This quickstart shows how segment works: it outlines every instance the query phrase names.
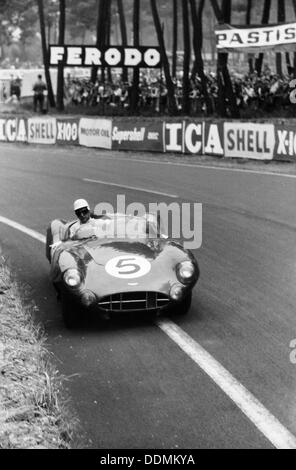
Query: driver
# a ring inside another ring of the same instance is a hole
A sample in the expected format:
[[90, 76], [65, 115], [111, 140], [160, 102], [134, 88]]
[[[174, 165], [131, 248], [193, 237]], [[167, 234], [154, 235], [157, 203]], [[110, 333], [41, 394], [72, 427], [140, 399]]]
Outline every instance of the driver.
[[75, 239], [79, 238], [79, 231], [83, 238], [94, 235], [97, 222], [91, 216], [90, 208], [88, 202], [84, 199], [78, 199], [74, 201], [73, 208], [78, 220], [70, 227], [69, 231], [69, 235], [70, 239]]

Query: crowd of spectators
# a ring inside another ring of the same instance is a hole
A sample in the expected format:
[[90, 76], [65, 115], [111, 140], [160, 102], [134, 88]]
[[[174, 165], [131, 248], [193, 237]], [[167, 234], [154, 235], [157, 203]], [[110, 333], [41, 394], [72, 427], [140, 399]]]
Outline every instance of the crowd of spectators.
[[[233, 89], [236, 97], [238, 107], [242, 113], [264, 114], [282, 111], [291, 105], [289, 97], [291, 91], [289, 85], [293, 77], [282, 78], [274, 74], [267, 68], [260, 77], [256, 73], [244, 75], [236, 73], [232, 74]], [[66, 93], [67, 104], [101, 107], [104, 112], [109, 108], [114, 108], [119, 111], [124, 110], [129, 110], [131, 105], [131, 97], [132, 83], [122, 81], [118, 75], [109, 80], [92, 82], [86, 78], [66, 78]], [[160, 75], [147, 75], [140, 73], [140, 79], [138, 108], [142, 112], [167, 113], [167, 90], [164, 77]], [[199, 76], [191, 79], [190, 102], [191, 115], [204, 115], [206, 111], [205, 101]], [[208, 92], [215, 114], [218, 106], [218, 83], [216, 74], [212, 72], [206, 75]], [[174, 81], [176, 101], [179, 110], [182, 111], [183, 90], [182, 77], [180, 74]]]

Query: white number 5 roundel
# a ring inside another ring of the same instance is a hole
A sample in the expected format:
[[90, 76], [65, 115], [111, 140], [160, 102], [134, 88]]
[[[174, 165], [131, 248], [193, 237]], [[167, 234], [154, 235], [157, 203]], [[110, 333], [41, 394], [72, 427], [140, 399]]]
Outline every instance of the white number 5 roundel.
[[143, 276], [149, 272], [151, 268], [150, 262], [144, 258], [140, 256], [134, 255], [125, 255], [113, 258], [106, 263], [105, 268], [106, 272], [110, 275], [118, 278], [127, 279], [138, 278]]

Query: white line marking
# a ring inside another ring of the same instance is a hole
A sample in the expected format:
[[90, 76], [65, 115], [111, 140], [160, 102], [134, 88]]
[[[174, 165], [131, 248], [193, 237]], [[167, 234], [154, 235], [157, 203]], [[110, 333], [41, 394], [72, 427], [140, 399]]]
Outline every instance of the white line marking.
[[168, 320], [158, 320], [157, 324], [162, 331], [166, 334], [196, 363], [224, 392], [238, 407], [261, 432], [277, 449], [296, 449], [296, 437], [289, 431], [239, 382], [215, 359], [201, 346], [179, 327], [174, 323]]
[[[157, 320], [156, 325], [187, 354], [220, 388], [236, 405], [256, 427], [277, 449], [296, 449], [296, 437], [278, 421], [278, 419], [274, 416], [239, 382], [230, 373], [200, 345], [176, 324], [169, 320]], [[18, 223], [4, 217], [0, 216], [0, 222], [12, 227], [38, 240], [45, 244], [45, 236]]]
[[0, 222], [1, 222], [24, 233], [41, 242], [44, 243], [46, 242], [46, 237], [43, 235], [18, 223], [7, 218], [0, 216]]
[[129, 186], [122, 184], [118, 184], [104, 181], [91, 179], [85, 178], [83, 178], [83, 181], [100, 184], [109, 186], [113, 186], [123, 188], [139, 191], [147, 193], [151, 193], [168, 197], [173, 198], [177, 198], [180, 196], [156, 191], [137, 187]]

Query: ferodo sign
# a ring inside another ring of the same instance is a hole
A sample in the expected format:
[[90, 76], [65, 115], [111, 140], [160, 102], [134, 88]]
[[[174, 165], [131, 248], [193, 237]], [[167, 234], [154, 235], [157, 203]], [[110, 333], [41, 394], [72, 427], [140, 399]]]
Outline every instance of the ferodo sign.
[[112, 46], [100, 48], [93, 46], [74, 46], [64, 45], [64, 46], [50, 45], [50, 66], [56, 66], [61, 63], [66, 66], [85, 67], [95, 66], [112, 67], [132, 67], [159, 68], [161, 65], [161, 57], [159, 47], [150, 47], [142, 46], [134, 47]]
[[112, 133], [112, 119], [99, 119], [81, 118], [79, 122], [78, 136], [80, 145], [88, 147], [94, 147], [98, 148], [111, 149], [112, 145], [111, 133]]
[[56, 126], [57, 124], [56, 139], [57, 143], [62, 144], [78, 144], [78, 137], [79, 119], [75, 118], [69, 118], [65, 119], [57, 118]]
[[34, 118], [28, 118], [28, 143], [47, 144], [56, 144], [56, 118], [47, 117], [45, 118], [38, 117]]
[[3, 119], [0, 119], [0, 141], [17, 142], [27, 142], [27, 124], [25, 119], [19, 118], [7, 118]]
[[180, 122], [164, 122], [164, 129], [165, 141], [164, 150], [168, 152], [175, 152], [195, 154], [201, 154], [202, 152], [203, 124], [199, 121], [191, 121], [189, 122], [184, 121]]
[[296, 161], [296, 132], [295, 127], [289, 126], [282, 126], [278, 125], [280, 126], [276, 126], [276, 140], [275, 153], [274, 155], [276, 160], [291, 160]]
[[224, 138], [225, 156], [227, 157], [248, 158], [260, 160], [272, 160], [273, 158], [275, 146], [275, 126], [272, 124], [267, 124], [236, 122], [224, 122]]

